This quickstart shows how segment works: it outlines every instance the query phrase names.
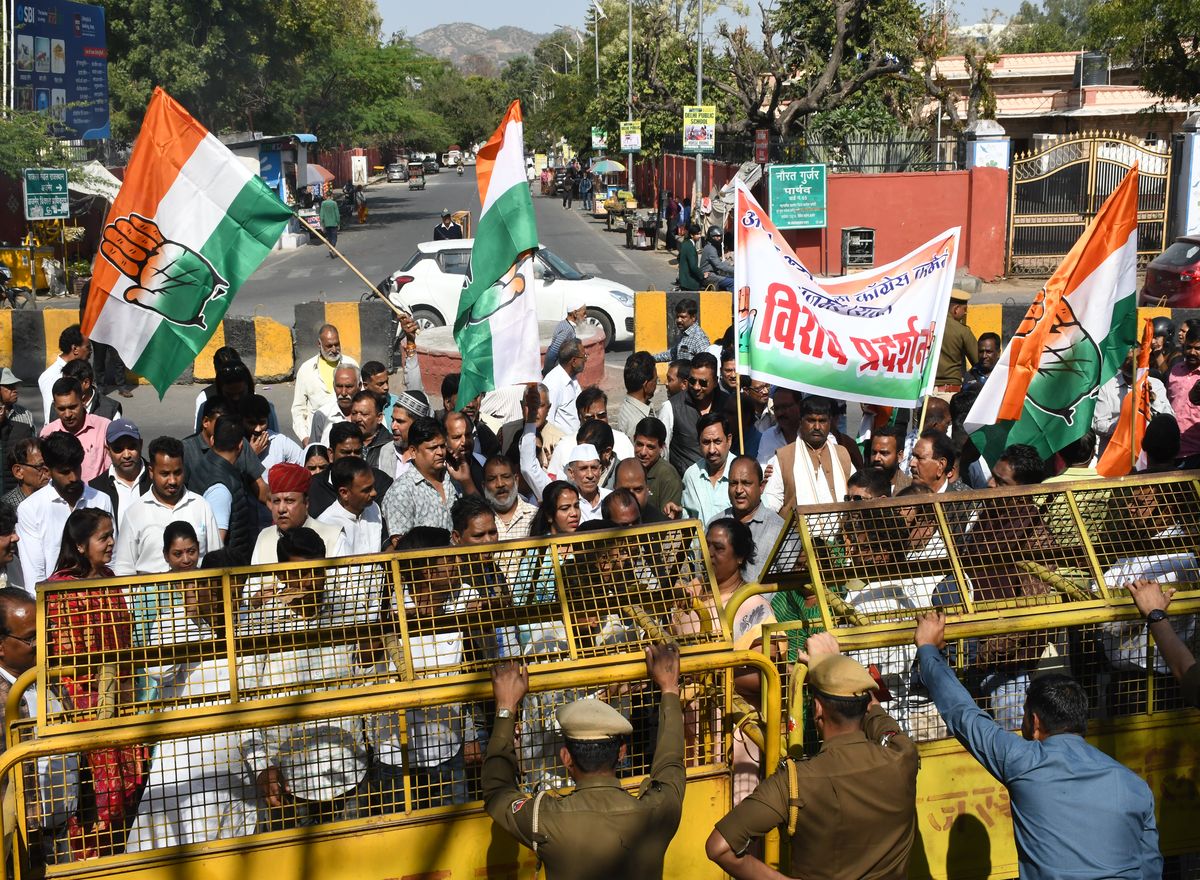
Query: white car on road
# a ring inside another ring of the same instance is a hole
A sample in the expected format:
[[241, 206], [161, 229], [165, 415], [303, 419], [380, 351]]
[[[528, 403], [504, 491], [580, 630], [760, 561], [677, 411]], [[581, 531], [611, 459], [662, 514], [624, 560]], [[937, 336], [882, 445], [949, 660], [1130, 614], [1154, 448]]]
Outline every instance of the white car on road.
[[[457, 313], [460, 294], [469, 276], [472, 239], [423, 242], [404, 265], [381, 283], [380, 289], [402, 307], [409, 309], [421, 328], [452, 325]], [[542, 247], [537, 253], [534, 262], [535, 294], [539, 321], [558, 321], [564, 316], [564, 299], [569, 292], [578, 291], [588, 306], [587, 320], [605, 333], [607, 347], [632, 340], [634, 316], [634, 291], [624, 285], [583, 273], [552, 251]]]

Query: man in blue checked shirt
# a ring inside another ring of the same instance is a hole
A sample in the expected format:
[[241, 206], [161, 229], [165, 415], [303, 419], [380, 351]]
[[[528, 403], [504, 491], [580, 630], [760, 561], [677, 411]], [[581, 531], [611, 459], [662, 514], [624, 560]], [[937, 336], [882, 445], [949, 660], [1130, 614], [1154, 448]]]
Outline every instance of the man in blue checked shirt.
[[984, 767], [1009, 790], [1021, 880], [1098, 880], [1102, 878], [1145, 880], [1162, 877], [1163, 861], [1159, 850], [1153, 796], [1145, 780], [1085, 741], [1088, 706], [1084, 688], [1065, 675], [1046, 675], [1033, 679], [1026, 694], [1021, 738], [1009, 733], [978, 707], [943, 658], [945, 618], [941, 612], [918, 615], [916, 637], [920, 675], [949, 730]]

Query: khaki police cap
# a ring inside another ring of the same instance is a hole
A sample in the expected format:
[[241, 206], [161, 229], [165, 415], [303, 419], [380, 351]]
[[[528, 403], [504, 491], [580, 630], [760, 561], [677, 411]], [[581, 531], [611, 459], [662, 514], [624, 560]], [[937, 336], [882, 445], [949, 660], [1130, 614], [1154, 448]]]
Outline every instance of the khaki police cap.
[[556, 716], [565, 738], [573, 740], [601, 740], [616, 736], [626, 736], [632, 734], [633, 728], [629, 721], [616, 710], [603, 701], [596, 699], [583, 699], [565, 705], [556, 710]]
[[951, 295], [951, 302], [962, 303], [969, 303], [972, 295], [967, 291], [957, 288], [953, 288]]
[[812, 657], [808, 667], [807, 682], [811, 688], [829, 696], [851, 698], [860, 696], [878, 689], [878, 685], [867, 670], [856, 661], [846, 656], [829, 654]]

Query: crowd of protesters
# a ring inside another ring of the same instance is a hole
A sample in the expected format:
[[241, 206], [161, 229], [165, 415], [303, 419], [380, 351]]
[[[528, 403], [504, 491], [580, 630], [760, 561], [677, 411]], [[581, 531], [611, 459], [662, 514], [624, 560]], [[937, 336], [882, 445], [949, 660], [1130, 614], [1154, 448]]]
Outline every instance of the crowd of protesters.
[[[16, 376], [0, 369], [0, 450], [5, 460], [0, 516], [0, 559], [7, 582], [0, 594], [0, 636], [22, 640], [29, 652], [0, 651], [6, 683], [34, 662], [25, 631], [38, 584], [366, 554], [515, 539], [692, 519], [706, 527], [716, 585], [723, 599], [759, 577], [793, 507], [1040, 483], [1048, 479], [1096, 480], [1095, 464], [1133, 382], [1133, 356], [1099, 394], [1092, 430], [1048, 461], [1026, 446], [1012, 445], [989, 467], [963, 430], [963, 419], [995, 363], [999, 340], [984, 338], [962, 385], [885, 419], [876, 411], [859, 427], [843, 402], [737, 377], [732, 329], [714, 344], [699, 325], [697, 302], [683, 299], [676, 311], [677, 340], [667, 352], [634, 351], [623, 366], [625, 397], [611, 404], [602, 388], [580, 384], [588, 356], [574, 332], [586, 304], [572, 301], [547, 353], [543, 382], [459, 401], [457, 374], [445, 378], [436, 397], [425, 392], [416, 355], [410, 352], [398, 390], [386, 365], [374, 360], [360, 365], [343, 353], [335, 326], [320, 328], [317, 354], [298, 366], [289, 435], [236, 350], [222, 347], [214, 355], [215, 379], [200, 391], [177, 436], [148, 437], [97, 384], [88, 343], [76, 325], [62, 332], [59, 357], [40, 378], [41, 414], [18, 405]], [[1195, 465], [1200, 455], [1200, 327], [1162, 328], [1155, 350], [1151, 421], [1144, 438], [1143, 469], [1156, 472]], [[86, 823], [71, 815], [50, 849], [80, 857], [157, 843], [136, 821], [138, 796], [146, 785], [147, 756], [136, 749], [110, 749], [85, 756], [95, 809]], [[121, 589], [55, 591], [55, 613], [67, 621], [104, 621], [102, 648], [130, 647], [183, 622], [147, 617]], [[339, 815], [353, 814], [345, 792], [281, 771], [264, 741], [241, 747], [254, 775], [251, 793], [268, 809], [250, 827], [279, 827], [278, 807], [289, 792], [317, 805], [339, 800]], [[846, 670], [831, 680], [826, 718], [830, 731], [897, 723], [867, 712], [861, 676]], [[763, 622], [816, 619], [815, 603], [781, 593], [744, 606], [734, 639], [749, 646]], [[1021, 724], [1030, 677], [1011, 670], [980, 687], [996, 721], [1010, 729]], [[710, 854], [737, 877], [746, 842], [761, 829], [764, 814], [744, 811], [710, 845]], [[845, 519], [846, 553], [885, 554], [892, 530], [878, 531], [881, 519]], [[959, 704], [950, 684], [929, 685], [951, 729], [984, 723]], [[81, 674], [62, 683], [74, 707], [85, 708], [97, 702], [104, 683]], [[286, 601], [268, 596], [254, 607], [269, 631], [293, 625]], [[1029, 544], [1038, 530], [1009, 509], [990, 533]], [[917, 516], [905, 525], [902, 554], [926, 553], [934, 531]], [[383, 744], [345, 755], [339, 767], [361, 785]], [[380, 613], [369, 597], [345, 598], [331, 620], [361, 620]], [[460, 755], [432, 767], [447, 778], [448, 803], [464, 801]], [[72, 626], [47, 629], [57, 657], [98, 647], [71, 643]], [[1008, 597], [995, 572], [969, 573], [980, 598]], [[221, 628], [223, 624], [199, 598], [187, 606], [188, 626]], [[931, 666], [942, 634], [930, 624], [922, 631], [920, 660]], [[1196, 687], [1193, 662], [1175, 647], [1171, 669]], [[1166, 599], [1144, 586], [1138, 604], [1165, 609]], [[316, 808], [289, 821], [309, 825], [334, 815]], [[467, 730], [457, 732], [451, 750], [480, 745]], [[264, 683], [295, 674], [290, 667], [262, 670]], [[935, 590], [916, 607], [952, 604]], [[986, 524], [983, 517], [965, 528], [965, 544]], [[1042, 717], [1044, 736], [1075, 728], [1055, 726]], [[397, 784], [371, 769], [371, 785]], [[664, 400], [656, 365], [666, 364]], [[900, 783], [912, 768], [904, 757]]]

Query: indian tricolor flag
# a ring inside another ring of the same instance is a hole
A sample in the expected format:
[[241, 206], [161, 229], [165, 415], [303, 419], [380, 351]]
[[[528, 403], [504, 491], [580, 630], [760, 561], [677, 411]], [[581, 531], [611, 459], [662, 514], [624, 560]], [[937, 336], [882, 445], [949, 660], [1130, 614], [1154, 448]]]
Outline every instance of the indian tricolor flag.
[[458, 399], [460, 408], [470, 403], [478, 394], [504, 386], [541, 381], [539, 340], [531, 260], [539, 244], [534, 212], [525, 170], [522, 117], [519, 102], [513, 101], [497, 130], [477, 155], [476, 169], [481, 208], [471, 255], [471, 281], [461, 294], [453, 335], [463, 358]]
[[1098, 388], [1114, 376], [1136, 338], [1137, 215], [1138, 175], [1136, 164], [1115, 190], [1034, 301], [964, 421], [976, 447], [991, 465], [1009, 444], [1030, 444], [1046, 459], [1090, 429]]
[[93, 269], [92, 285], [81, 328], [86, 337], [115, 347], [130, 370], [145, 377], [162, 395], [203, 349], [228, 309], [238, 288], [270, 252], [293, 214], [265, 184], [167, 94], [157, 87], [146, 112], [120, 191], [110, 211]]

